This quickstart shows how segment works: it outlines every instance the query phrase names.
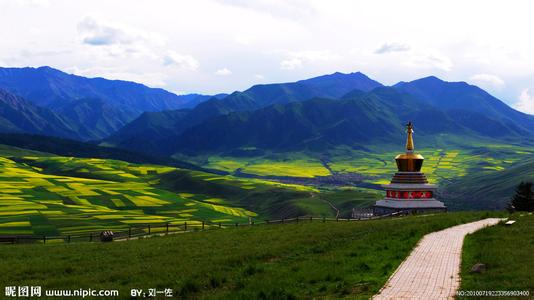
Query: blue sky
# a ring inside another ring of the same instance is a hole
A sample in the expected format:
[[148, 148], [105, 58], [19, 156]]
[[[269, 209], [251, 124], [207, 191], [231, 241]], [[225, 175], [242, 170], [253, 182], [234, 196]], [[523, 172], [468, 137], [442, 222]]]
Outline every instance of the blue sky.
[[329, 73], [360, 71], [386, 85], [433, 75], [449, 81], [465, 81], [480, 86], [517, 109], [534, 114], [534, 40], [532, 36], [532, 15], [534, 4], [528, 1], [442, 1], [423, 1], [257, 0], [198, 0], [192, 1], [148, 0], [0, 0], [0, 33], [3, 39], [0, 55], [0, 65], [13, 67], [49, 65], [74, 74], [136, 81], [178, 93], [215, 93], [243, 90], [254, 84], [292, 81]]

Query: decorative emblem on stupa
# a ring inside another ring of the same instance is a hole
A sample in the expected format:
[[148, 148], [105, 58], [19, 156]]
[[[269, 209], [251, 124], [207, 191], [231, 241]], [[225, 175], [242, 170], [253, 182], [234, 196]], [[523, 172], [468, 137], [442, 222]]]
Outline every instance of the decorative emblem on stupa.
[[400, 211], [410, 213], [420, 213], [432, 211], [446, 211], [445, 205], [434, 198], [438, 186], [434, 184], [429, 184], [425, 174], [421, 172], [424, 160], [423, 156], [414, 152], [413, 129], [413, 124], [410, 120], [406, 126], [407, 137], [406, 146], [406, 152], [396, 156], [395, 159], [398, 170], [394, 175], [390, 184], [382, 185], [386, 192], [386, 197], [376, 202], [373, 208], [374, 214], [379, 215], [387, 214]]

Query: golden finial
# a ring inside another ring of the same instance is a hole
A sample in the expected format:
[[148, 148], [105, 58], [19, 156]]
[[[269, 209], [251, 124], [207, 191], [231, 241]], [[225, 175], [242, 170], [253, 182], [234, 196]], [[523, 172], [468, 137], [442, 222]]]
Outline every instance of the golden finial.
[[407, 138], [406, 149], [409, 153], [413, 152], [414, 148], [414, 144], [412, 134], [413, 136], [413, 125], [411, 121], [409, 121], [407, 125], [406, 123], [407, 133]]

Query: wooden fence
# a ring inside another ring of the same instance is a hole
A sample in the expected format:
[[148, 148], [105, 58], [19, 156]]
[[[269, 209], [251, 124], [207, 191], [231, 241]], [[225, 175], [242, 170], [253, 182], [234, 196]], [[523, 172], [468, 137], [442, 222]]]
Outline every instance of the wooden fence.
[[[118, 231], [113, 231], [113, 240], [126, 240], [135, 238], [198, 231], [223, 228], [227, 228], [271, 224], [282, 224], [312, 222], [342, 222], [371, 220], [405, 215], [405, 212], [397, 212], [388, 215], [364, 217], [358, 218], [339, 218], [311, 217], [307, 216], [274, 220], [250, 220], [246, 223], [226, 223], [201, 221], [185, 222], [181, 224], [162, 223], [140, 224], [131, 226], [124, 230]], [[44, 244], [54, 242], [54, 243], [61, 242], [67, 243], [76, 242], [101, 242], [101, 232], [96, 233], [49, 236], [43, 235], [4, 235], [0, 236], [0, 244], [39, 243]]]

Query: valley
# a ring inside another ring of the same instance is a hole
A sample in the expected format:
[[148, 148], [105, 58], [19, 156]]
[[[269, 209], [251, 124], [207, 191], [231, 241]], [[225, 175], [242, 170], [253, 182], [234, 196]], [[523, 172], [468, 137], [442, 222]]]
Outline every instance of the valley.
[[164, 90], [150, 88], [136, 83], [78, 76], [47, 67], [37, 68], [0, 68], [0, 104], [4, 110], [0, 112], [1, 178], [5, 192], [1, 202], [0, 233], [47, 235], [74, 233], [126, 228], [132, 224], [188, 222], [193, 225], [203, 221], [222, 222], [248, 222], [249, 218], [276, 219], [300, 216], [350, 217], [353, 208], [368, 207], [383, 196], [381, 185], [389, 182], [396, 169], [394, 157], [403, 151], [404, 137], [402, 126], [407, 119], [415, 124], [416, 150], [426, 158], [422, 170], [432, 182], [440, 185], [438, 197], [452, 210], [504, 209], [518, 182], [531, 178], [531, 158], [534, 153], [534, 117], [516, 111], [478, 87], [462, 82], [447, 82], [433, 76], [386, 86], [360, 73], [335, 73], [287, 83], [257, 84], [243, 91], [211, 96], [194, 94], [178, 96]]
[[[381, 190], [380, 184], [388, 184], [396, 170], [394, 158], [401, 150], [396, 151], [385, 147], [388, 152], [355, 150], [346, 148], [340, 148], [320, 153], [301, 152], [289, 153], [269, 153], [259, 157], [205, 156], [196, 156], [190, 157], [179, 155], [175, 156], [208, 169], [219, 170], [235, 176], [255, 178], [316, 186], [331, 187], [350, 186], [373, 189], [380, 194]], [[517, 145], [474, 143], [470, 145], [458, 145], [451, 149], [434, 149], [424, 148], [417, 151], [425, 157], [422, 171], [426, 174], [430, 182], [440, 185], [441, 198], [454, 210], [471, 209], [503, 209], [515, 187], [513, 183], [528, 179], [530, 175], [524, 172], [513, 174], [510, 170], [521, 166], [532, 159], [534, 149]], [[483, 196], [485, 188], [493, 197], [498, 195], [488, 191], [505, 183], [501, 175], [509, 175], [508, 181], [498, 194], [500, 201], [486, 201], [487, 197]], [[468, 199], [474, 191], [479, 195], [478, 200]], [[470, 183], [478, 177], [482, 181], [475, 184]]]
[[233, 177], [158, 165], [134, 164], [116, 160], [106, 159], [66, 157], [6, 146], [2, 146], [0, 150], [3, 156], [0, 160], [0, 186], [3, 192], [0, 202], [0, 234], [15, 235], [62, 235], [86, 233], [97, 233], [103, 230], [122, 230], [137, 224], [182, 224], [186, 221], [192, 229], [203, 221], [224, 224], [245, 223], [252, 219], [263, 219], [309, 215], [333, 217], [336, 212], [328, 205], [332, 202], [349, 212], [354, 204], [366, 206], [380, 196], [375, 191], [355, 188], [337, 189], [319, 189], [309, 186], [281, 183], [259, 179]]

